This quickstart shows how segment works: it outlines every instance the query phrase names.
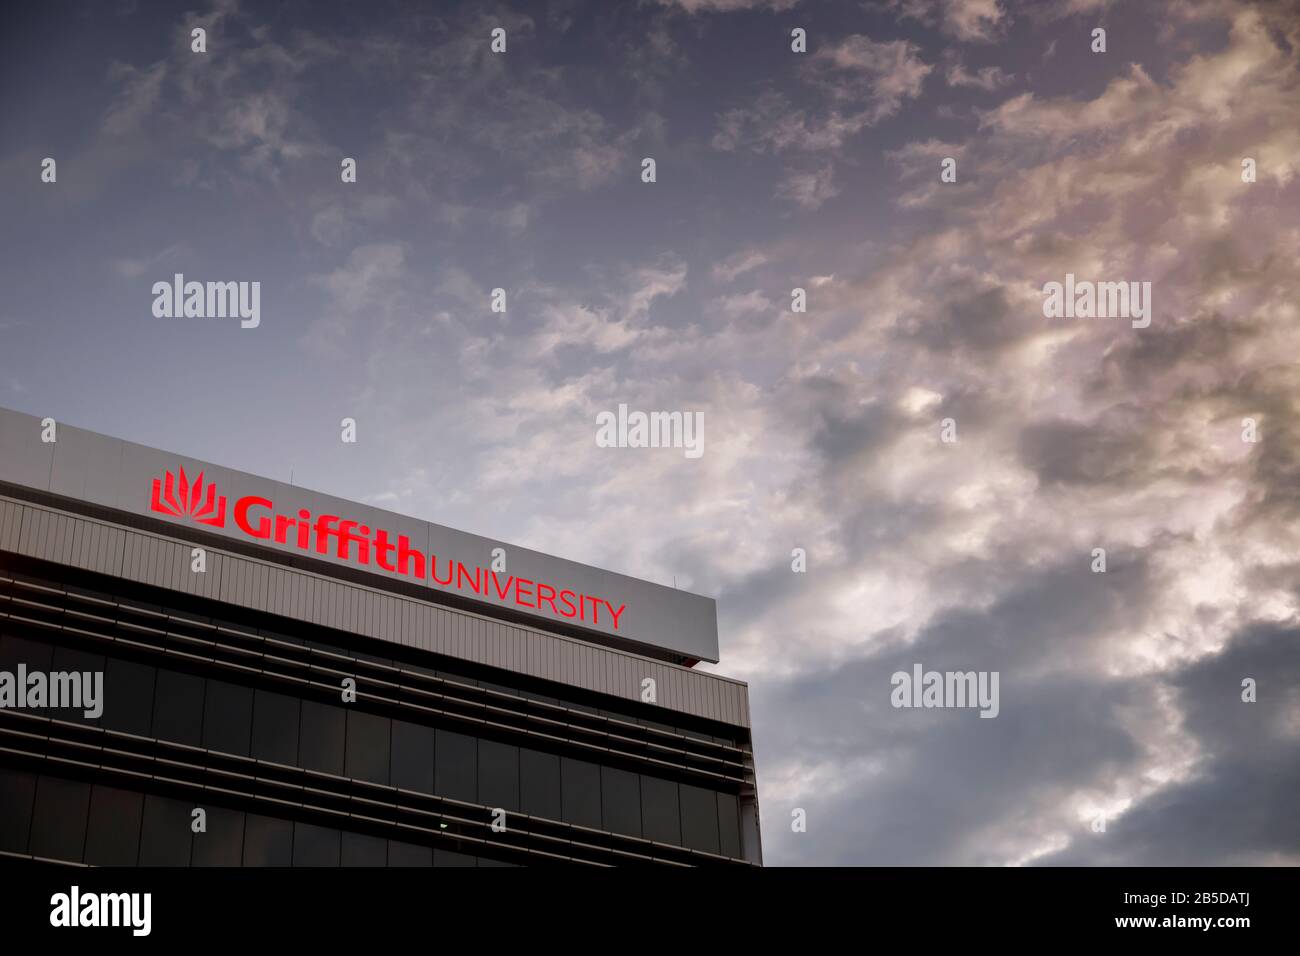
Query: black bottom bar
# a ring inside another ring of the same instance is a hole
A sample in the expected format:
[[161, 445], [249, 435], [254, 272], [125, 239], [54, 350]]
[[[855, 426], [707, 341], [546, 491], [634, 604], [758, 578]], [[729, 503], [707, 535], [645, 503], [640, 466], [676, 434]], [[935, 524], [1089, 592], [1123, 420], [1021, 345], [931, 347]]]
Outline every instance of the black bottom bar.
[[[6, 942], [38, 935], [54, 939], [74, 933], [85, 943], [133, 941], [131, 927], [53, 927], [51, 917], [68, 922], [73, 886], [87, 915], [103, 906], [99, 894], [149, 893], [149, 938], [170, 943], [253, 942], [286, 937], [297, 944], [408, 939], [421, 946], [443, 944], [467, 931], [491, 946], [514, 937], [536, 946], [605, 930], [603, 947], [635, 940], [671, 947], [716, 934], [730, 945], [780, 931], [822, 951], [835, 938], [884, 941], [898, 936], [920, 944], [918, 953], [948, 939], [981, 947], [1006, 942], [1130, 941], [1138, 945], [1203, 941], [1219, 947], [1287, 939], [1298, 929], [1296, 902], [1300, 883], [1295, 869], [769, 869], [720, 878], [718, 874], [625, 869], [602, 872], [505, 870], [128, 870], [76, 868], [0, 857], [0, 908]], [[114, 897], [104, 910], [130, 924], [122, 898]]]

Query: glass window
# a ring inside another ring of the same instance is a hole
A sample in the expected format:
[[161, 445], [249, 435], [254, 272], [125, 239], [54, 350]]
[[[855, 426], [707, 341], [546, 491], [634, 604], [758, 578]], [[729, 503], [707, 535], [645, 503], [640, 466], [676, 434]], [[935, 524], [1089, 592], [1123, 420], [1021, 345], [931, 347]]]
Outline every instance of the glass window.
[[383, 665], [393, 666], [393, 658], [354, 650], [337, 644], [330, 644], [328, 645], [320, 645], [325, 649], [345, 653], [359, 660], [366, 661]]
[[517, 867], [522, 864], [491, 859], [487, 857], [479, 856], [477, 865], [480, 867]]
[[100, 725], [106, 728], [130, 733], [141, 736], [150, 736], [151, 732], [156, 667], [116, 658], [108, 658], [104, 678], [104, 707]]
[[517, 811], [519, 807], [519, 747], [488, 740], [479, 740], [478, 802], [493, 808], [502, 808], [509, 811]]
[[82, 861], [91, 788], [89, 784], [43, 775], [38, 778], [28, 852], [34, 855], [63, 861], [76, 862]]
[[390, 719], [350, 709], [347, 713], [346, 766], [345, 773], [349, 777], [385, 785], [389, 784]]
[[[93, 654], [74, 648], [56, 645], [51, 665], [51, 672], [78, 673], [80, 676], [76, 683], [81, 687], [81, 706], [63, 708], [59, 712], [51, 711], [50, 715], [63, 720], [95, 724], [99, 720], [85, 718], [85, 711], [90, 708], [83, 705], [88, 701], [88, 696], [94, 692], [93, 685], [86, 685], [87, 679], [93, 682], [95, 673], [104, 673], [106, 658], [102, 655]], [[49, 690], [53, 695], [53, 685]]]
[[341, 844], [341, 866], [365, 866], [384, 867], [387, 863], [387, 843], [385, 839], [357, 833], [343, 832]]
[[341, 832], [336, 829], [318, 826], [298, 821], [294, 823], [293, 846], [293, 866], [298, 867], [336, 867], [340, 865], [340, 844]]
[[602, 825], [600, 766], [596, 764], [563, 756], [561, 763], [563, 821], [599, 829]]
[[251, 755], [256, 758], [290, 766], [297, 766], [299, 727], [299, 699], [271, 691], [259, 689], [255, 691], [254, 700]]
[[674, 782], [641, 774], [641, 799], [643, 834], [645, 838], [668, 844], [681, 845], [681, 833], [678, 800], [678, 785]]
[[713, 791], [683, 783], [680, 787], [681, 819], [682, 823], [682, 842], [684, 846], [713, 853], [719, 853], [719, 832], [716, 793]]
[[115, 595], [116, 598], [124, 607], [142, 609], [150, 611], [162, 613], [165, 609], [160, 605], [141, 600], [135, 597], [124, 595]]
[[[478, 687], [479, 681], [471, 677], [439, 669], [432, 672], [435, 676], [464, 685]], [[422, 670], [422, 668], [414, 668], [418, 670]]]
[[610, 831], [639, 837], [642, 833], [640, 797], [638, 774], [602, 765], [601, 770], [602, 816], [604, 828]]
[[299, 766], [342, 776], [344, 770], [344, 755], [346, 712], [340, 707], [303, 699], [301, 707]]
[[448, 798], [470, 802], [477, 802], [477, 738], [439, 729], [436, 733], [435, 755], [436, 761], [435, 793]]
[[549, 754], [527, 748], [520, 748], [519, 754], [520, 776], [520, 809], [525, 813], [555, 820], [562, 820], [560, 759], [558, 755]]
[[[552, 704], [559, 704], [560, 702], [557, 698], [541, 694], [530, 690], [524, 689], [519, 692], [521, 696], [529, 699]], [[494, 865], [516, 865], [514, 864], [491, 864]], [[482, 863], [479, 865], [488, 865]]]
[[425, 867], [432, 866], [432, 848], [393, 840], [388, 840], [388, 867]]
[[203, 747], [223, 753], [247, 756], [249, 752], [252, 720], [253, 696], [252, 689], [210, 678], [207, 683], [204, 711], [203, 736]]
[[37, 780], [37, 775], [0, 767], [0, 850], [22, 853], [27, 852], [33, 804]]
[[92, 789], [84, 857], [84, 862], [96, 866], [136, 866], [138, 859], [143, 803], [143, 794], [95, 784]]
[[182, 621], [204, 624], [212, 623], [210, 618], [190, 609], [173, 607], [164, 605], [159, 609], [164, 613], [177, 618]]
[[202, 678], [178, 672], [159, 669], [156, 681], [152, 735], [158, 738], [195, 746], [200, 746], [203, 718], [203, 702], [206, 681]]
[[395, 719], [392, 723], [391, 734], [391, 785], [423, 793], [434, 793], [434, 730], [430, 728]]
[[739, 829], [739, 815], [738, 800], [735, 795], [719, 792], [717, 796], [720, 842], [720, 852], [726, 856], [736, 858], [741, 856]]
[[434, 849], [433, 863], [434, 867], [474, 867], [477, 863], [476, 856], [442, 849]]
[[245, 812], [221, 807], [205, 806], [206, 816], [206, 832], [193, 834], [193, 866], [238, 867], [244, 859], [245, 824]]
[[243, 866], [275, 866], [286, 867], [292, 864], [293, 825], [290, 821], [263, 816], [259, 814], [247, 813], [245, 819], [243, 858]]
[[114, 596], [110, 593], [65, 582], [64, 586], [70, 594], [85, 596], [110, 601], [114, 600]]
[[187, 802], [150, 794], [145, 797], [140, 843], [139, 866], [189, 866], [191, 859], [191, 805]]
[[[277, 641], [299, 645], [303, 645], [307, 643], [304, 639], [298, 636], [286, 633], [265, 629], [260, 629], [256, 632], [264, 637]], [[243, 630], [243, 625], [236, 624], [230, 625], [236, 629]]]
[[19, 663], [24, 663], [29, 671], [49, 672], [53, 653], [53, 645], [9, 634], [0, 637], [0, 669], [15, 673]]

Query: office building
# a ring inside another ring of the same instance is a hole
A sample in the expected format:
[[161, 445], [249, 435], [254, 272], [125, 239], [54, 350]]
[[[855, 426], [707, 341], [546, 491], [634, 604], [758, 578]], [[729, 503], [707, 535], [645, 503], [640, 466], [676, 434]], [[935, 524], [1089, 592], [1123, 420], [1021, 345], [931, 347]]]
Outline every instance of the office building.
[[439, 866], [648, 864], [746, 866], [762, 863], [746, 685], [694, 666], [718, 660], [716, 608], [710, 599], [304, 489], [7, 410], [0, 410], [0, 853], [9, 858], [107, 865]]

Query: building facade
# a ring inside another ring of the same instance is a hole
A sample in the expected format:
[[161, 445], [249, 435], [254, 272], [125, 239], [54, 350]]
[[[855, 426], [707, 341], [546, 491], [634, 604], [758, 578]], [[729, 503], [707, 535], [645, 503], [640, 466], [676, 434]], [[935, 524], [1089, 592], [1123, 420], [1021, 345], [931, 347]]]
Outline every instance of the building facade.
[[444, 866], [644, 864], [750, 866], [762, 863], [747, 686], [693, 666], [718, 659], [715, 605], [708, 599], [270, 480], [0, 409], [0, 856], [99, 865]]

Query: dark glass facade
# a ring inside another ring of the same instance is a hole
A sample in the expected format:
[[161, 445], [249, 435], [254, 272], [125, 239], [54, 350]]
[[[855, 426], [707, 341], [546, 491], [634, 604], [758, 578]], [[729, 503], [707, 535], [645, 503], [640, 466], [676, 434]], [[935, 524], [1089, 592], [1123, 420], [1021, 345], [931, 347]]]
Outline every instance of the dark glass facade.
[[[740, 795], [753, 770], [748, 741], [736, 727], [643, 712], [645, 707], [412, 651], [397, 659], [385, 644], [55, 566], [0, 553], [0, 669], [104, 671], [104, 711], [96, 721], [74, 711], [0, 709], [0, 853], [98, 865], [187, 866], [428, 866], [537, 865], [555, 862], [724, 864], [742, 862]], [[356, 701], [344, 700], [344, 679], [356, 680]], [[206, 827], [194, 833], [194, 809], [204, 810]], [[504, 809], [504, 833], [491, 826]]]

